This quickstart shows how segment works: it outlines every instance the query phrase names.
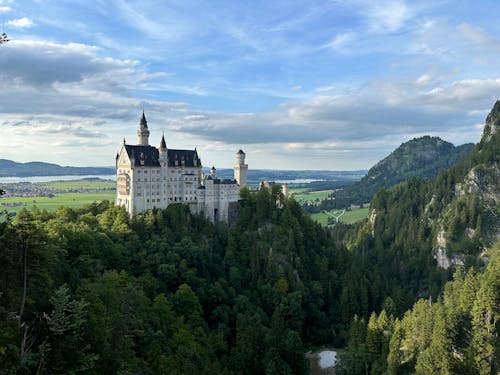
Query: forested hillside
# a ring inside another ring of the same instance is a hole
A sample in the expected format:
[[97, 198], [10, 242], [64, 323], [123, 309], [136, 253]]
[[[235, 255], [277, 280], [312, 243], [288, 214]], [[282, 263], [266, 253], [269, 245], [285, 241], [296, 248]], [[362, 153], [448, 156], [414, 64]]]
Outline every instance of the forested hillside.
[[333, 340], [342, 323], [338, 311], [344, 273], [351, 261], [347, 250], [334, 244], [332, 234], [302, 214], [299, 205], [293, 201], [286, 201], [276, 186], [272, 192], [264, 189], [255, 195], [243, 190], [239, 222], [231, 229], [223, 224], [215, 226], [201, 218], [191, 216], [185, 206], [175, 205], [164, 211], [151, 211], [130, 219], [122, 208], [101, 204], [78, 210], [62, 208], [54, 212], [20, 211], [13, 223], [5, 222], [1, 225], [0, 268], [0, 373], [79, 373], [98, 374], [131, 373], [137, 374], [306, 373], [305, 345]]
[[0, 159], [0, 177], [9, 177], [16, 176], [20, 177], [33, 176], [51, 176], [74, 175], [93, 175], [114, 174], [116, 170], [112, 167], [79, 167], [61, 166], [56, 164], [40, 162], [36, 162], [18, 163], [10, 160]]
[[385, 158], [372, 167], [360, 181], [342, 190], [338, 190], [334, 195], [335, 200], [326, 201], [319, 209], [344, 208], [354, 204], [363, 204], [369, 202], [377, 191], [383, 188], [388, 188], [414, 177], [420, 177], [426, 179], [437, 176], [440, 170], [449, 168], [469, 153], [472, 148], [473, 144], [466, 144], [456, 147], [452, 144], [437, 137], [424, 136], [405, 142]]
[[[388, 373], [477, 374], [494, 374], [499, 370], [498, 357], [494, 354], [499, 348], [499, 331], [500, 305], [498, 255], [499, 244], [493, 249], [500, 236], [500, 102], [497, 102], [488, 117], [482, 139], [464, 160], [432, 180], [413, 179], [392, 189], [378, 191], [371, 203], [370, 222], [350, 228], [337, 228], [338, 235], [343, 236], [352, 251], [354, 264], [359, 261], [367, 265], [370, 275], [366, 276], [369, 292], [374, 283], [392, 286], [391, 298], [398, 298], [398, 285], [404, 285], [403, 290], [409, 287], [416, 296], [426, 297], [403, 314], [400, 310], [395, 312], [390, 305], [382, 304], [368, 317], [364, 311], [354, 312], [358, 315], [351, 324], [347, 353], [339, 370], [349, 374]], [[432, 281], [437, 276], [435, 259], [441, 268], [458, 267], [454, 282], [447, 284], [443, 295]], [[396, 306], [405, 305], [396, 300]], [[486, 272], [482, 273], [489, 260]]]
[[378, 192], [371, 203], [370, 220], [350, 226], [336, 225], [333, 231], [322, 227], [302, 212], [298, 203], [283, 196], [278, 185], [253, 193], [243, 188], [238, 221], [231, 227], [191, 215], [186, 207], [174, 204], [164, 211], [152, 211], [130, 218], [123, 209], [104, 202], [76, 210], [63, 207], [53, 212], [23, 210], [13, 219], [4, 216], [0, 224], [0, 373], [11, 374], [167, 374], [306, 374], [308, 369], [304, 354], [307, 348], [324, 344], [346, 347], [338, 371], [350, 374], [382, 373], [485, 374], [498, 372], [499, 269], [498, 246], [492, 247], [500, 232], [499, 185], [500, 101], [489, 115], [482, 140], [462, 162], [431, 180], [413, 178], [395, 188]]

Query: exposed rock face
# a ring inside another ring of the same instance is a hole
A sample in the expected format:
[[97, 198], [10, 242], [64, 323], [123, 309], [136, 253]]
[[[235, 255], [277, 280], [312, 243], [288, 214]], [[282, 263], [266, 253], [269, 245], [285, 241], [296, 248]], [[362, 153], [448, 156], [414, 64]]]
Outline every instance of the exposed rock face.
[[446, 240], [445, 233], [443, 229], [441, 229], [438, 233], [436, 241], [436, 246], [434, 250], [434, 257], [441, 268], [447, 269], [450, 267], [451, 263], [446, 254]]
[[448, 269], [451, 266], [464, 265], [464, 255], [457, 254], [451, 257], [452, 258], [448, 257], [446, 247], [447, 249], [447, 242], [445, 232], [442, 228], [438, 233], [436, 241], [436, 246], [434, 249], [434, 257], [439, 266], [444, 269]]
[[372, 236], [374, 236], [374, 228], [376, 217], [376, 210], [374, 209], [372, 209], [369, 216], [369, 221], [370, 223]]
[[495, 202], [495, 204], [500, 204], [500, 168], [499, 164], [494, 164], [489, 166], [480, 165], [475, 167], [470, 170], [463, 182], [455, 186], [455, 194], [458, 196], [475, 193], [484, 200], [490, 200]]
[[[483, 247], [495, 242], [500, 239], [500, 134], [499, 130], [500, 124], [500, 101], [497, 101], [487, 117], [481, 141], [477, 144], [464, 162], [468, 165], [468, 171], [454, 187], [455, 199], [459, 199], [464, 205], [479, 197], [479, 210], [482, 225], [475, 228], [470, 226], [465, 227], [463, 239], [479, 240]], [[440, 267], [447, 268], [453, 265], [463, 264], [466, 256], [465, 254], [460, 254], [460, 248], [448, 240], [442, 225], [435, 240], [434, 256]], [[439, 220], [445, 222], [454, 213], [445, 208]], [[485, 261], [486, 257], [482, 252], [477, 257]], [[454, 248], [453, 255], [448, 250]], [[453, 203], [447, 207], [452, 207]]]
[[489, 142], [498, 131], [498, 129], [500, 126], [500, 101], [497, 101], [491, 111], [487, 117], [485, 126], [482, 139], [483, 142]]

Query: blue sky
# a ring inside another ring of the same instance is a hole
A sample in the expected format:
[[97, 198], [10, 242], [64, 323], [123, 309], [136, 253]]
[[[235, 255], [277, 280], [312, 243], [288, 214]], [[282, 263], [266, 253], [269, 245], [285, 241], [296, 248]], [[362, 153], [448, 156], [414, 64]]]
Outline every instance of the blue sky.
[[403, 142], [421, 135], [436, 135], [455, 144], [479, 141], [486, 114], [500, 95], [500, 24], [497, 19], [500, 9], [498, 1], [405, 1], [401, 0], [303, 1], [30, 1], [0, 0], [0, 32], [6, 32], [11, 40], [0, 48], [0, 157], [21, 161], [39, 160], [67, 165], [112, 165], [123, 138], [135, 144], [137, 127], [143, 107], [149, 122], [152, 144], [158, 145], [163, 131], [170, 148], [197, 148], [204, 164], [230, 168], [239, 147], [245, 150], [250, 167], [285, 169], [367, 169]]

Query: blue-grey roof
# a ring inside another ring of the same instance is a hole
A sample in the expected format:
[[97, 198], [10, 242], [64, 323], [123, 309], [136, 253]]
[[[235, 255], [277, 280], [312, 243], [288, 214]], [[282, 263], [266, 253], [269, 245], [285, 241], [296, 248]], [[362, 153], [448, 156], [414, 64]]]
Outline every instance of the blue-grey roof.
[[[160, 167], [159, 158], [159, 151], [155, 146], [125, 145], [127, 153], [130, 159], [134, 159], [134, 166]], [[196, 150], [183, 150], [167, 149], [168, 162], [168, 166], [178, 166], [195, 167], [194, 160], [197, 160], [196, 168], [201, 166], [201, 161], [198, 157]]]
[[[176, 166], [175, 161], [178, 161], [177, 167], [183, 165], [187, 167], [195, 167], [194, 161], [196, 158], [197, 162], [196, 167], [201, 166], [201, 161], [198, 157], [196, 150], [182, 150], [168, 149], [168, 166]], [[181, 162], [184, 161], [184, 164]]]
[[157, 148], [152, 146], [130, 145], [125, 145], [126, 150], [128, 155], [131, 160], [132, 158], [134, 162], [133, 165], [136, 166], [160, 167], [159, 160], [159, 153]]

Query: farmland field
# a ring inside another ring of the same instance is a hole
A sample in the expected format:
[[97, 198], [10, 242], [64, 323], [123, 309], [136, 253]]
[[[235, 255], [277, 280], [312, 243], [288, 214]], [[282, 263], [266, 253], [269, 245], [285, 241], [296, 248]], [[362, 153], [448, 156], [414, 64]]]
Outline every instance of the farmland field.
[[298, 190], [300, 189], [294, 189], [289, 192], [293, 193], [296, 201], [300, 203], [309, 202], [321, 201], [322, 200], [329, 197], [333, 192], [333, 190], [312, 191], [308, 191], [304, 189]]
[[311, 218], [316, 221], [325, 226], [328, 224], [328, 218], [331, 217], [336, 220], [337, 216], [340, 222], [348, 224], [354, 223], [367, 217], [369, 210], [367, 206], [363, 208], [355, 208], [350, 211], [338, 210], [324, 211], [319, 213], [311, 214]]
[[347, 224], [350, 224], [368, 217], [369, 210], [368, 206], [363, 208], [359, 209], [354, 209], [350, 211], [346, 211], [344, 215], [340, 218], [340, 221]]
[[115, 197], [115, 192], [109, 191], [110, 192], [90, 193], [67, 193], [57, 194], [53, 197], [6, 197], [0, 199], [0, 209], [5, 209], [9, 212], [17, 212], [24, 208], [31, 209], [34, 205], [40, 209], [54, 210], [62, 206], [73, 208], [78, 208], [96, 201], [108, 200], [113, 201]]
[[48, 188], [63, 190], [78, 190], [82, 189], [89, 190], [114, 190], [116, 187], [116, 182], [111, 180], [91, 179], [85, 179], [81, 180], [61, 181], [53, 181], [39, 184]]

